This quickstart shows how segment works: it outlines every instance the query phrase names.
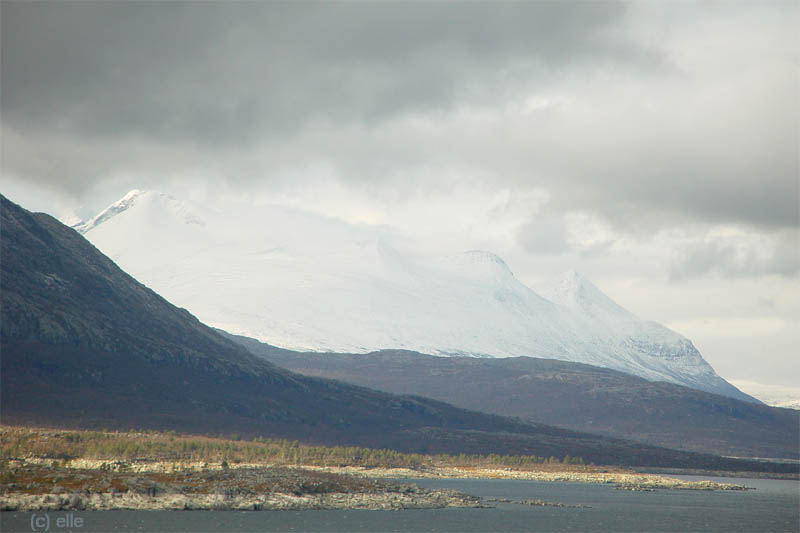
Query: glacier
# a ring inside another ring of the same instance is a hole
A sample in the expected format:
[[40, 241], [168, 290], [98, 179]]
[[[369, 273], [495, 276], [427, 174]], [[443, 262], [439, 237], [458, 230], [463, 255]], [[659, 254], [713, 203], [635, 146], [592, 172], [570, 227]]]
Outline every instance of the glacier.
[[302, 351], [363, 353], [384, 349], [404, 349], [442, 356], [508, 357], [527, 356], [578, 362], [619, 370], [653, 381], [665, 381], [751, 401], [755, 400], [718, 376], [689, 340], [658, 323], [642, 320], [625, 310], [579, 273], [569, 272], [534, 290], [521, 282], [501, 258], [491, 252], [475, 250], [449, 256], [425, 256], [409, 252], [404, 238], [390, 227], [360, 225], [284, 207], [270, 205], [224, 210], [190, 202], [156, 191], [134, 190], [88, 221], [72, 226], [125, 270], [176, 305], [187, 308], [203, 322], [235, 334], [251, 337], [284, 348]]

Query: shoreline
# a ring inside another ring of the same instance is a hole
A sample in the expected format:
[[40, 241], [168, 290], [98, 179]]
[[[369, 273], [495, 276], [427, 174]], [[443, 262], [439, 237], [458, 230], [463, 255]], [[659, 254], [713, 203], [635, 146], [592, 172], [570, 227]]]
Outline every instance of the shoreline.
[[650, 467], [638, 467], [634, 469], [637, 473], [665, 476], [696, 476], [726, 478], [765, 479], [793, 481], [800, 481], [800, 472], [788, 473], [767, 472], [710, 470], [704, 469], [688, 469], [672, 468]]
[[[342, 475], [364, 479], [507, 479], [552, 482], [567, 482], [601, 484], [612, 484], [624, 486], [639, 486], [650, 488], [688, 490], [747, 490], [746, 486], [707, 480], [695, 481], [680, 480], [666, 475], [682, 475], [678, 472], [652, 472], [588, 469], [584, 471], [568, 470], [546, 470], [461, 466], [387, 467], [343, 466], [324, 466], [301, 464], [237, 463], [186, 461], [120, 461], [92, 459], [73, 459], [62, 463], [61, 468], [146, 473], [170, 473], [191, 471], [284, 468], [288, 469]], [[11, 459], [8, 464], [15, 467], [30, 465], [42, 467], [52, 467], [54, 461], [48, 458], [30, 457], [22, 459]], [[704, 472], [710, 477], [723, 477]]]
[[301, 494], [275, 493], [247, 496], [232, 496], [221, 493], [201, 495], [190, 495], [178, 493], [168, 493], [161, 495], [100, 493], [96, 494], [75, 493], [67, 494], [17, 494], [0, 496], [0, 512], [58, 511], [171, 510], [258, 511], [343, 510], [353, 509], [374, 510], [433, 509], [450, 507], [473, 508], [490, 508], [479, 498], [460, 493], [456, 491], [423, 489], [418, 487], [409, 487], [406, 492]]
[[449, 489], [428, 489], [411, 484], [285, 467], [213, 468], [172, 470], [164, 464], [150, 465], [158, 468], [130, 470], [123, 468], [86, 468], [82, 465], [63, 466], [48, 464], [36, 464], [16, 461], [2, 469], [3, 481], [0, 496], [0, 511], [166, 510], [284, 510], [351, 509], [389, 510], [458, 507], [488, 507], [480, 498]]
[[[492, 508], [491, 501], [448, 489], [429, 489], [404, 481], [416, 479], [485, 479], [604, 484], [613, 486], [619, 490], [644, 491], [667, 490], [748, 490], [746, 486], [710, 481], [688, 481], [651, 474], [620, 471], [540, 471], [505, 468], [460, 467], [384, 468], [341, 466], [246, 464], [152, 461], [133, 462], [80, 459], [65, 461], [31, 457], [11, 460], [3, 467], [4, 484], [0, 496], [0, 511], [171, 510], [285, 510], [344, 509], [390, 510], [459, 507]], [[526, 503], [565, 506], [557, 502]]]
[[385, 479], [492, 479], [601, 484], [611, 484], [625, 490], [648, 489], [694, 490], [749, 490], [747, 486], [713, 481], [687, 481], [655, 474], [628, 472], [588, 472], [560, 471], [552, 472], [510, 469], [510, 468], [499, 469], [468, 467], [431, 467], [423, 469], [395, 468], [333, 467], [322, 467], [297, 465], [295, 467], [310, 470], [344, 474], [352, 476]]

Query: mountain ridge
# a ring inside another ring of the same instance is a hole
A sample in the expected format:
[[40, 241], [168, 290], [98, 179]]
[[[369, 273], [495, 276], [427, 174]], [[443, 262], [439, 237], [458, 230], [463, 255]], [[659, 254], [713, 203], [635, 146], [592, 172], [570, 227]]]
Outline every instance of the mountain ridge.
[[280, 366], [305, 375], [331, 378], [398, 394], [414, 394], [446, 401], [459, 406], [527, 420], [684, 450], [735, 456], [800, 458], [800, 412], [747, 402], [670, 383], [649, 381], [613, 370], [578, 363], [525, 357], [505, 358], [436, 357], [409, 351], [382, 351], [366, 354], [326, 354], [293, 352], [266, 345], [256, 340], [220, 332], [259, 356]]
[[[501, 258], [490, 252], [472, 251], [454, 256], [424, 257], [401, 251], [390, 234], [380, 228], [360, 226], [284, 208], [265, 206], [223, 212], [194, 204], [189, 208], [152, 191], [139, 194], [135, 203], [87, 230], [85, 236], [130, 272], [213, 326], [296, 351], [363, 353], [383, 349], [407, 349], [435, 355], [462, 355], [497, 357], [532, 356], [587, 363], [611, 368], [656, 381], [664, 380], [757, 403], [717, 375], [689, 340], [659, 324], [637, 319], [584, 279], [575, 292], [579, 306], [550, 301], [519, 281]], [[205, 225], [193, 224], [192, 220], [203, 220]]]

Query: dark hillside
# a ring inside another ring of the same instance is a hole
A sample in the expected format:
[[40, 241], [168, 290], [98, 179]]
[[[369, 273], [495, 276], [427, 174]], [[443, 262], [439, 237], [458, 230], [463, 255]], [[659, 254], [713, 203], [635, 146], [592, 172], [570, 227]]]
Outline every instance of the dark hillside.
[[757, 404], [663, 382], [652, 382], [613, 370], [578, 363], [523, 357], [495, 359], [463, 357], [437, 357], [406, 351], [388, 350], [366, 354], [335, 354], [301, 353], [276, 348], [245, 337], [229, 336], [256, 354], [280, 366], [306, 375], [327, 377], [398, 394], [416, 394], [448, 402], [461, 407], [594, 433], [679, 449], [733, 456], [800, 458], [800, 411]]

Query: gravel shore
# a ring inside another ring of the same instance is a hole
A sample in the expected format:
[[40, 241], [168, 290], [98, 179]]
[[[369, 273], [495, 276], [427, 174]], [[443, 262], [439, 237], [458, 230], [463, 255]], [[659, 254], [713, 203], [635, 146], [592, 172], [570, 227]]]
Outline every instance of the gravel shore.
[[342, 467], [298, 465], [286, 466], [255, 464], [200, 463], [152, 461], [131, 462], [78, 459], [67, 461], [28, 458], [8, 461], [2, 468], [3, 483], [0, 492], [0, 511], [76, 510], [272, 510], [361, 509], [382, 510], [457, 507], [488, 507], [490, 502], [452, 490], [422, 488], [417, 485], [392, 481], [410, 478], [457, 478], [504, 479], [611, 484], [622, 490], [646, 491], [660, 489], [715, 490], [746, 490], [745, 486], [708, 481], [685, 481], [658, 475], [615, 471], [542, 471], [461, 467], [391, 468]]
[[2, 511], [77, 510], [302, 510], [319, 509], [363, 509], [380, 510], [458, 507], [486, 507], [481, 499], [451, 490], [421, 488], [415, 485], [286, 467], [185, 469], [166, 472], [161, 468], [151, 471], [99, 468], [94, 469], [28, 464], [16, 464], [4, 468], [0, 505]]
[[654, 474], [633, 473], [629, 472], [563, 471], [550, 472], [508, 469], [443, 467], [420, 469], [396, 468], [328, 467], [301, 466], [301, 468], [323, 472], [338, 473], [360, 477], [397, 479], [408, 478], [467, 478], [490, 479], [511, 479], [556, 482], [570, 482], [604, 484], [614, 484], [621, 488], [632, 490], [638, 489], [675, 489], [698, 490], [747, 490], [746, 486], [709, 481], [687, 481]]
[[302, 494], [270, 493], [257, 495], [193, 494], [167, 493], [155, 496], [131, 493], [118, 494], [106, 493], [88, 494], [84, 493], [62, 494], [7, 494], [0, 497], [0, 511], [112, 510], [292, 510], [347, 509], [388, 510], [441, 508], [448, 507], [486, 507], [480, 499], [452, 491], [440, 490], [427, 490], [417, 488], [407, 492]]

